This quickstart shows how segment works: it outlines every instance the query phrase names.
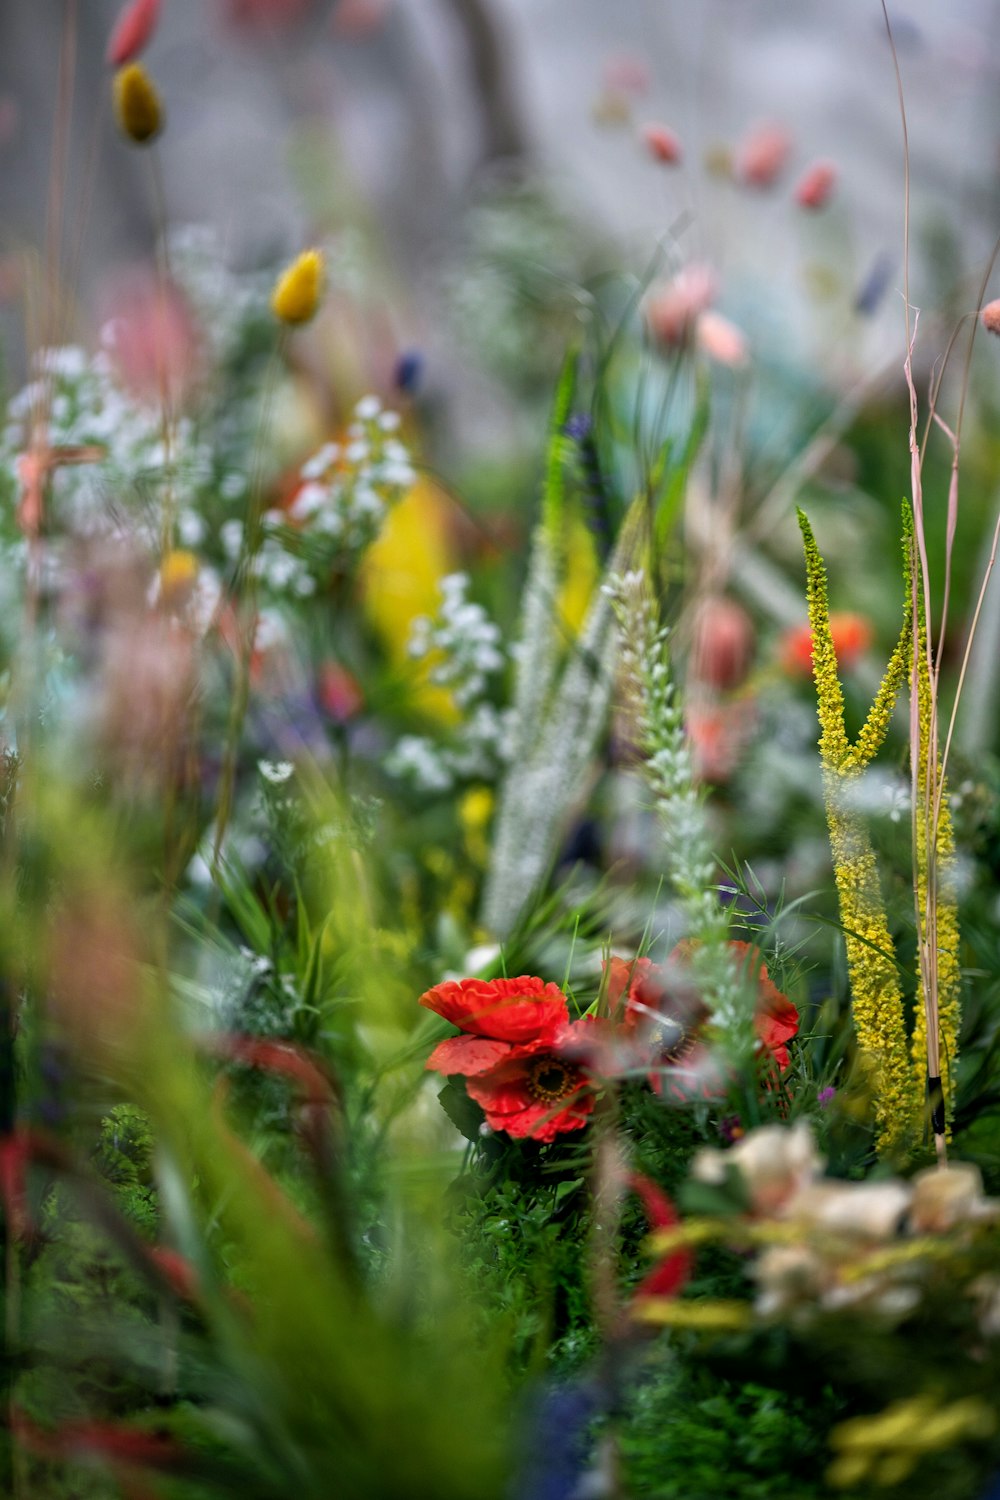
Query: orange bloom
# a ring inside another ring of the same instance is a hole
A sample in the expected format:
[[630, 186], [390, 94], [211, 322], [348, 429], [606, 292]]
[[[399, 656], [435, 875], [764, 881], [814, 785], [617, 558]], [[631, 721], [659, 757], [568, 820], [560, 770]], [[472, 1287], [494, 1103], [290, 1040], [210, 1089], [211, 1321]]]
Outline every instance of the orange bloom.
[[[830, 615], [831, 634], [838, 663], [842, 670], [851, 670], [873, 641], [873, 632], [870, 622], [862, 615], [852, 612], [835, 612]], [[809, 626], [804, 623], [785, 632], [782, 638], [779, 654], [782, 667], [792, 675], [808, 676], [812, 669], [812, 638]]]

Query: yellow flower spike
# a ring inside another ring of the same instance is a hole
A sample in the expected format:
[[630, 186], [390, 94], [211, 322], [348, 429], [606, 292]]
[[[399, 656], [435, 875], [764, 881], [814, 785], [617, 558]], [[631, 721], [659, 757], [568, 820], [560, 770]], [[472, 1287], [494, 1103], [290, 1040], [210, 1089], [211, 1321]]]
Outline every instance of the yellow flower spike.
[[823, 766], [835, 770], [840, 770], [851, 757], [844, 721], [844, 702], [829, 617], [826, 570], [807, 519], [801, 509], [797, 514], [803, 536], [807, 576], [807, 603], [812, 642], [813, 675], [816, 686], [818, 713], [821, 731], [820, 749]]
[[[954, 886], [955, 841], [945, 788], [942, 784], [937, 829], [937, 875], [938, 897], [933, 941], [936, 952], [940, 1072], [947, 1124], [954, 1116], [955, 1073], [960, 1022], [961, 967], [959, 958], [960, 944], [957, 907], [953, 896]], [[917, 784], [921, 790], [928, 786], [930, 763], [930, 738], [932, 699], [926, 636], [922, 628], [917, 665], [918, 692], [919, 752]], [[926, 999], [922, 982], [915, 1009], [915, 1023], [911, 1046], [914, 1086], [918, 1099], [923, 1100], [928, 1072]], [[918, 906], [922, 916], [927, 911], [928, 825], [921, 806], [916, 817]], [[941, 782], [940, 755], [935, 766], [934, 784]]]
[[313, 318], [321, 301], [325, 275], [325, 258], [319, 249], [310, 249], [300, 254], [279, 276], [271, 296], [271, 309], [280, 322], [295, 326], [305, 324]]
[[159, 94], [143, 64], [132, 63], [116, 72], [114, 80], [114, 106], [116, 118], [122, 133], [135, 144], [146, 144], [153, 140], [163, 127], [164, 112]]
[[873, 848], [861, 818], [851, 808], [845, 792], [874, 757], [886, 739], [896, 698], [908, 672], [911, 656], [912, 610], [909, 583], [912, 530], [904, 513], [903, 549], [907, 584], [904, 596], [904, 617], [900, 635], [864, 725], [854, 745], [846, 733], [843, 698], [829, 618], [826, 570], [806, 516], [798, 511], [806, 559], [808, 612], [813, 644], [813, 668], [821, 733], [819, 745], [823, 772], [824, 796], [841, 921], [844, 931], [854, 1020], [860, 1048], [872, 1083], [880, 1150], [887, 1153], [904, 1147], [918, 1132], [923, 1116], [923, 1083], [916, 1089], [907, 1043], [903, 997]]

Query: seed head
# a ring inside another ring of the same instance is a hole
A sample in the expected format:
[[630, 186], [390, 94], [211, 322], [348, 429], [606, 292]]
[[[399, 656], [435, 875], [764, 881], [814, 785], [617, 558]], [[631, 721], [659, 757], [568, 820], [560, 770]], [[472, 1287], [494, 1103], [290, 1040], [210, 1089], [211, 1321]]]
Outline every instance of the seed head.
[[279, 321], [292, 325], [301, 325], [311, 320], [317, 311], [322, 294], [325, 268], [323, 253], [316, 248], [301, 253], [284, 271], [277, 280], [271, 299], [272, 310]]
[[1000, 335], [1000, 299], [995, 299], [984, 306], [981, 311], [980, 318], [983, 327], [989, 332], [996, 335]]
[[140, 63], [134, 62], [117, 71], [114, 82], [114, 104], [117, 121], [124, 135], [137, 144], [147, 144], [162, 130], [163, 110], [159, 95], [144, 67]]

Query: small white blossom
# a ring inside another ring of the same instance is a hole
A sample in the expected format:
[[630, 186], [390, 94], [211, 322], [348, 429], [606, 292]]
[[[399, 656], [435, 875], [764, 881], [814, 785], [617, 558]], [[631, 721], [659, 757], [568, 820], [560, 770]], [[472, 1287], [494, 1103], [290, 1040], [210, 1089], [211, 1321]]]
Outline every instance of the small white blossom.
[[259, 774], [268, 782], [273, 785], [279, 785], [288, 781], [294, 773], [294, 765], [288, 761], [275, 762], [261, 759], [258, 763]]

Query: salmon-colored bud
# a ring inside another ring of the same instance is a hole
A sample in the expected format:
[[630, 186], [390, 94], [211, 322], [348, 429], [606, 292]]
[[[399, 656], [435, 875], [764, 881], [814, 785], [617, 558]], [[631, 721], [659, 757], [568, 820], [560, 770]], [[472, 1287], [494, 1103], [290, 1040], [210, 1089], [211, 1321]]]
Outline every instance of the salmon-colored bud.
[[830, 162], [818, 162], [809, 168], [800, 180], [795, 191], [795, 200], [800, 207], [810, 210], [818, 210], [826, 204], [832, 193], [837, 181], [837, 170]]
[[983, 327], [992, 334], [1000, 335], [1000, 299], [995, 299], [984, 306], [981, 311], [980, 318]]
[[131, 0], [121, 11], [111, 33], [106, 54], [107, 62], [114, 67], [121, 67], [133, 61], [147, 46], [158, 24], [160, 16], [161, 0]]
[[272, 294], [271, 304], [274, 314], [280, 321], [292, 325], [300, 325], [310, 321], [317, 311], [322, 295], [325, 264], [322, 252], [312, 248], [298, 256], [279, 277]]
[[753, 728], [754, 714], [752, 702], [739, 699], [713, 704], [690, 703], [685, 710], [684, 722], [694, 775], [697, 781], [720, 785], [730, 779], [740, 762]]
[[640, 138], [652, 158], [658, 162], [669, 165], [678, 165], [682, 159], [682, 148], [679, 138], [675, 132], [662, 124], [651, 123], [644, 126], [640, 132]]
[[747, 134], [738, 151], [736, 161], [736, 174], [739, 179], [750, 186], [765, 188], [771, 186], [783, 170], [787, 162], [791, 147], [790, 137], [783, 127], [772, 125], [762, 125], [756, 127]]
[[711, 310], [707, 310], [700, 314], [696, 322], [695, 337], [698, 347], [713, 360], [734, 369], [741, 368], [747, 364], [749, 356], [749, 346], [745, 335], [737, 326], [721, 315]]
[[691, 659], [691, 676], [694, 681], [724, 692], [738, 687], [746, 678], [752, 657], [754, 637], [753, 624], [746, 610], [736, 601], [722, 597], [705, 599], [700, 607], [695, 620]]
[[675, 348], [689, 341], [693, 335], [697, 320], [713, 301], [717, 285], [714, 273], [705, 265], [691, 264], [680, 271], [670, 282], [653, 289], [646, 301], [645, 318], [650, 333], [657, 341]]
[[147, 144], [161, 131], [163, 120], [163, 111], [159, 95], [144, 67], [139, 63], [131, 63], [117, 72], [114, 82], [114, 104], [117, 121], [124, 135], [137, 144]]

